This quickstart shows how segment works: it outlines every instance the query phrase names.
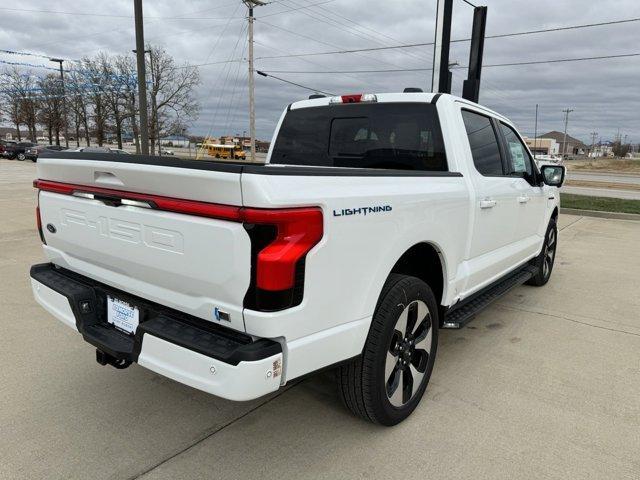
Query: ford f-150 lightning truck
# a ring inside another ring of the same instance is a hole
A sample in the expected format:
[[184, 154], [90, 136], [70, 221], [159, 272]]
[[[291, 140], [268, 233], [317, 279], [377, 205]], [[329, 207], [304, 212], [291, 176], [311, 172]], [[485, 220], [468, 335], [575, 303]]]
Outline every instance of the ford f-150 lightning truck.
[[290, 104], [279, 120], [265, 165], [98, 153], [45, 152], [37, 164], [37, 221], [47, 263], [32, 266], [31, 281], [35, 298], [44, 308], [95, 346], [98, 363], [124, 369], [133, 362], [184, 384], [232, 400], [250, 400], [275, 391], [292, 380], [327, 367], [336, 368], [339, 392], [348, 408], [365, 419], [388, 426], [402, 421], [415, 409], [424, 393], [435, 362], [439, 328], [461, 328], [489, 302], [524, 282], [540, 287], [550, 279], [556, 251], [559, 190], [565, 175], [564, 166], [537, 166], [522, 138], [507, 117], [452, 95], [412, 92], [313, 98]]

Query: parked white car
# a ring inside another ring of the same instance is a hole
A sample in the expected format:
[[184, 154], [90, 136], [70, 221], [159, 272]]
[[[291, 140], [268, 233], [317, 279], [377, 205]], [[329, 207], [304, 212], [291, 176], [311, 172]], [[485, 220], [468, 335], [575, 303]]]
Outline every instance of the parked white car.
[[64, 152], [47, 154], [37, 163], [38, 225], [47, 262], [31, 268], [34, 297], [48, 311], [96, 347], [97, 362], [124, 369], [133, 362], [182, 383], [231, 400], [250, 400], [277, 390], [292, 380], [329, 366], [337, 366], [340, 393], [349, 409], [363, 418], [388, 426], [402, 421], [416, 408], [427, 387], [436, 355], [439, 328], [460, 328], [492, 300], [524, 282], [541, 287], [550, 279], [557, 247], [558, 189], [564, 179], [564, 166], [543, 166], [542, 173], [510, 120], [484, 107], [450, 95], [423, 93], [387, 93], [310, 99], [290, 104], [280, 119], [265, 166], [216, 162], [86, 153], [83, 158]]

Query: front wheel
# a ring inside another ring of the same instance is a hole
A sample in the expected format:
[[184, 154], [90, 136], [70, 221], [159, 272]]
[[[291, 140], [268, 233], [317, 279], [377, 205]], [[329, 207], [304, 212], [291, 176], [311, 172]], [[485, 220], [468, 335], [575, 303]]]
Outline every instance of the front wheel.
[[556, 220], [552, 218], [547, 229], [541, 254], [533, 260], [533, 265], [537, 267], [537, 272], [527, 283], [528, 285], [539, 286], [543, 286], [549, 281], [554, 265], [557, 248], [557, 242], [558, 236]]
[[427, 387], [436, 356], [439, 320], [436, 299], [429, 286], [421, 280], [411, 276], [392, 274], [386, 282], [373, 317], [372, 324], [361, 356], [338, 369], [339, 393], [346, 406], [355, 414], [369, 421], [389, 426], [398, 424], [410, 415], [418, 405]]
[[17, 159], [20, 161], [24, 161], [26, 158], [25, 154], [24, 153], [20, 153], [17, 155]]

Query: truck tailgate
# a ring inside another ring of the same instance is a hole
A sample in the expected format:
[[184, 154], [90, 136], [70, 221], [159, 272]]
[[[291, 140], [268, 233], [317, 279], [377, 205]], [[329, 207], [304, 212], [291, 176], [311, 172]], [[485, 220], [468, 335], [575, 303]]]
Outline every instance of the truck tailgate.
[[240, 174], [235, 172], [128, 163], [56, 158], [41, 158], [38, 163], [38, 179], [81, 186], [80, 196], [44, 191], [39, 192], [39, 206], [43, 233], [46, 241], [45, 252], [51, 262], [119, 289], [177, 310], [239, 330], [245, 331], [242, 313], [244, 295], [249, 287], [251, 268], [251, 242], [241, 223], [184, 214], [133, 205], [115, 204], [103, 198], [83, 197], [82, 191], [106, 189], [175, 199], [241, 206]]

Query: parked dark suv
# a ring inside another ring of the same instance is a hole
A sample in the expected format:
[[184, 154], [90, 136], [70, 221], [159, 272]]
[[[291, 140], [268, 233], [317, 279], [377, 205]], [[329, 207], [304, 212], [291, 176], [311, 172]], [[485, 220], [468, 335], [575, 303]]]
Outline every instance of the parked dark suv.
[[26, 150], [32, 147], [37, 146], [37, 144], [30, 142], [13, 142], [9, 143], [5, 146], [5, 150], [2, 154], [5, 158], [22, 160], [26, 160]]

